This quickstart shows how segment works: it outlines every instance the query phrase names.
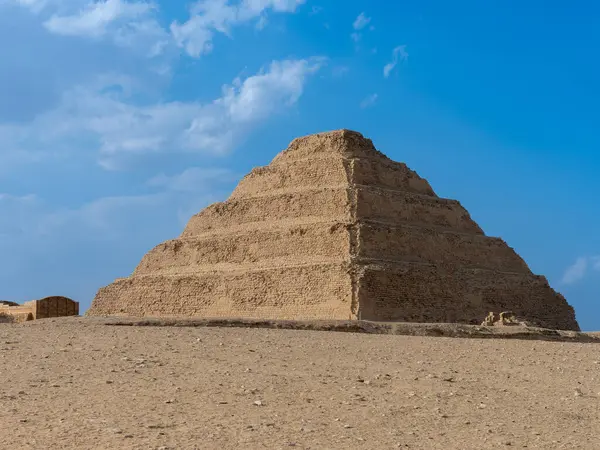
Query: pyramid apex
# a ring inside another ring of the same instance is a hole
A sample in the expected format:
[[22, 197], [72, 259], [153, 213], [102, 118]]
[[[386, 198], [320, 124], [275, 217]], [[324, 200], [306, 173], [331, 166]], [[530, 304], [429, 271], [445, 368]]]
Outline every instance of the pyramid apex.
[[359, 132], [348, 129], [339, 129], [331, 131], [322, 132], [301, 137], [295, 139], [289, 144], [288, 148], [275, 157], [274, 162], [323, 156], [327, 154], [338, 154], [343, 157], [348, 158], [378, 158], [389, 159], [377, 150], [370, 139], [366, 138]]

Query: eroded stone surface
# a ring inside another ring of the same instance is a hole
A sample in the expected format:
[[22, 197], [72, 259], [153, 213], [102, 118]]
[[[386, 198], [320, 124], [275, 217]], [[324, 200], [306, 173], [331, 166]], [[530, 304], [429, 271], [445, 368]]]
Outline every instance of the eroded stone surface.
[[438, 197], [427, 182], [404, 164], [395, 162], [376, 150], [371, 141], [352, 131], [342, 130], [297, 138], [267, 166], [256, 168], [243, 178], [227, 201], [213, 204], [192, 217], [179, 238], [158, 245], [145, 256], [132, 275], [99, 290], [88, 315], [241, 317], [275, 319], [356, 319], [419, 322], [457, 322], [479, 324], [489, 311], [511, 311], [540, 327], [579, 330], [572, 307], [548, 285], [546, 278], [533, 275], [525, 262], [502, 239], [487, 237], [458, 201]]

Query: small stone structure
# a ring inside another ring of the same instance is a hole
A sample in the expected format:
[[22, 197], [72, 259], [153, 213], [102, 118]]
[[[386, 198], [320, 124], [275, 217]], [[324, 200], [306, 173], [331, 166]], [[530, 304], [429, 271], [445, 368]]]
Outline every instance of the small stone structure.
[[257, 167], [243, 178], [227, 201], [213, 204], [191, 218], [181, 237], [162, 243], [146, 254], [132, 275], [99, 290], [87, 314], [94, 315], [233, 317], [265, 319], [359, 319], [376, 321], [480, 323], [489, 311], [509, 310], [541, 327], [578, 331], [573, 308], [548, 283], [544, 277], [534, 275], [523, 260], [501, 238], [487, 237], [458, 201], [438, 197], [427, 181], [402, 163], [394, 162], [375, 149], [371, 141], [354, 131], [340, 130], [296, 139], [266, 167]]
[[56, 317], [69, 316], [74, 316], [79, 315], [79, 303], [65, 297], [59, 296], [52, 296], [41, 299], [29, 301], [21, 305], [13, 302], [5, 301], [0, 301], [0, 315], [10, 318], [17, 322]]
[[483, 326], [530, 326], [531, 324], [527, 321], [521, 320], [513, 313], [509, 311], [505, 311], [497, 314], [491, 311], [481, 324]]

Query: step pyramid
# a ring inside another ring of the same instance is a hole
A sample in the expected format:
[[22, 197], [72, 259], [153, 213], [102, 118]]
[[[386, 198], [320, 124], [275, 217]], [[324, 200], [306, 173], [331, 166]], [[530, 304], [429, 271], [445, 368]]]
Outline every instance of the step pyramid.
[[243, 178], [227, 201], [212, 204], [191, 218], [180, 237], [160, 244], [145, 255], [133, 274], [99, 290], [87, 314], [91, 315], [238, 317], [268, 319], [357, 319], [382, 321], [479, 323], [491, 312], [509, 310], [536, 325], [557, 329], [578, 330], [573, 308], [551, 288], [544, 277], [534, 275], [523, 260], [501, 238], [487, 237], [458, 201], [438, 197], [427, 181], [403, 164], [394, 162], [375, 149], [371, 141], [354, 131], [340, 130], [297, 138], [267, 166], [255, 168]]

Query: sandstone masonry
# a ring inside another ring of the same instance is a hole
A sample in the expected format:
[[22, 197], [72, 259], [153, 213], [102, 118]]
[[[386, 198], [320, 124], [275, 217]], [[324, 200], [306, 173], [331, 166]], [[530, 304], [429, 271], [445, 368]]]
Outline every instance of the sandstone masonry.
[[427, 182], [404, 164], [394, 162], [375, 149], [371, 141], [355, 131], [341, 130], [297, 138], [267, 166], [256, 168], [243, 178], [227, 201], [213, 204], [191, 218], [181, 237], [161, 244], [146, 254], [132, 275], [99, 290], [88, 315], [235, 317], [281, 319], [355, 319], [384, 321], [480, 323], [490, 311], [511, 311], [535, 325], [556, 329], [579, 330], [572, 307], [550, 287], [545, 277], [533, 275], [524, 261], [502, 239], [487, 237], [458, 201], [438, 197]]

